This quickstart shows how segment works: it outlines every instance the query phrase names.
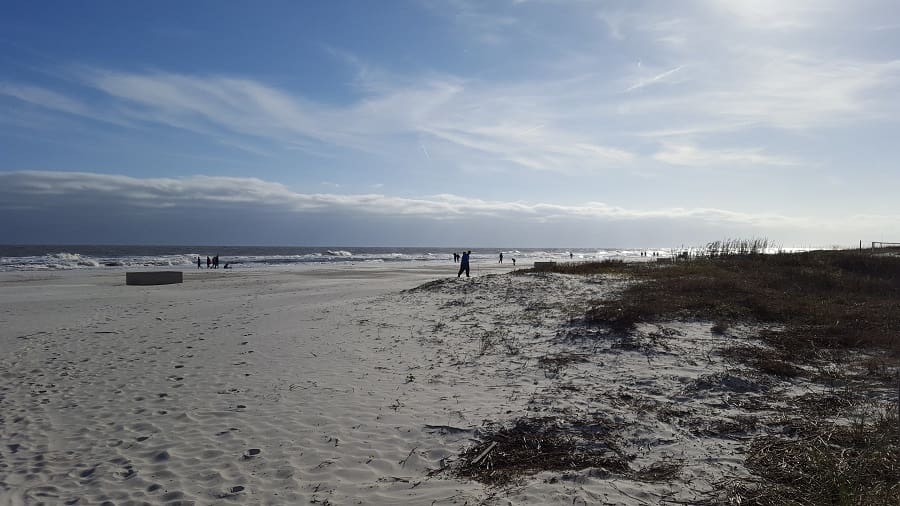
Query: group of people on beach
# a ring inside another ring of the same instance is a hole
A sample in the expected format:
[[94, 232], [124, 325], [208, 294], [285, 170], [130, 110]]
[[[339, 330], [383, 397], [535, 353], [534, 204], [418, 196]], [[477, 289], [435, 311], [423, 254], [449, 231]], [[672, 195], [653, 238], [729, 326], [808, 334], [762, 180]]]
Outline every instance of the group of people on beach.
[[[206, 261], [207, 269], [213, 268], [218, 270], [219, 264], [219, 256], [218, 255], [211, 257], [207, 256]], [[201, 257], [197, 256], [197, 268], [201, 270]], [[228, 263], [226, 263], [223, 269], [228, 269], [230, 268]]]
[[[498, 263], [502, 264], [504, 259], [504, 257], [503, 252], [500, 252], [499, 255], [499, 261]], [[516, 259], [513, 257], [509, 259], [512, 261], [514, 267], [516, 264]]]
[[[457, 276], [458, 278], [465, 272], [466, 276], [470, 278], [470, 260], [471, 250], [461, 253], [453, 252], [453, 259], [454, 263], [459, 262], [460, 266]], [[499, 254], [499, 263], [503, 263], [504, 256], [501, 251]], [[513, 256], [511, 259], [514, 267], [516, 264], [516, 260]]]

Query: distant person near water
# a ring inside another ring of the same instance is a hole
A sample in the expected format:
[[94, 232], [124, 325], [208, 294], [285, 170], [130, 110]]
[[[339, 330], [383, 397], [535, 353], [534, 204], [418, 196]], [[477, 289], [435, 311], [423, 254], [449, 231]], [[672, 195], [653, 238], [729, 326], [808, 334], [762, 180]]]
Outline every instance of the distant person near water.
[[468, 279], [470, 276], [470, 268], [469, 264], [471, 251], [467, 251], [462, 253], [459, 272], [458, 273], [458, 279], [464, 271]]
[[199, 255], [197, 258], [197, 268], [200, 269], [201, 269], [201, 258]]
[[514, 267], [516, 264], [516, 260], [514, 257], [512, 258], [511, 259]]
[[573, 254], [574, 253], [570, 252], [570, 259], [573, 259]]
[[210, 269], [211, 267], [212, 261], [210, 257], [208, 255], [206, 261], [207, 267], [207, 269]]
[[500, 252], [499, 257], [499, 263], [503, 264], [503, 254], [504, 253]]

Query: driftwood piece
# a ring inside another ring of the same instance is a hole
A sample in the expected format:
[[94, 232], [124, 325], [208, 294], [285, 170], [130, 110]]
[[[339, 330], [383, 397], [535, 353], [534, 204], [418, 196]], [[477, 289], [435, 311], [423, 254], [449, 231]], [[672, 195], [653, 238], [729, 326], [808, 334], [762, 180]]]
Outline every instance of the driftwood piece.
[[482, 460], [496, 447], [498, 443], [494, 441], [480, 454], [471, 462], [471, 465], [476, 465]]

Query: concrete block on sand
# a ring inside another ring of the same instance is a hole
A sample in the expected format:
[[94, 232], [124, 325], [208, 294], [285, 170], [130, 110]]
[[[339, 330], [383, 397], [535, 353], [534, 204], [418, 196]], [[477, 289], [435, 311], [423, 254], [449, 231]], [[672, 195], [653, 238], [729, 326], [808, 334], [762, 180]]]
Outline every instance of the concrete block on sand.
[[147, 272], [126, 272], [126, 285], [155, 285], [183, 283], [183, 273], [180, 271], [151, 271]]

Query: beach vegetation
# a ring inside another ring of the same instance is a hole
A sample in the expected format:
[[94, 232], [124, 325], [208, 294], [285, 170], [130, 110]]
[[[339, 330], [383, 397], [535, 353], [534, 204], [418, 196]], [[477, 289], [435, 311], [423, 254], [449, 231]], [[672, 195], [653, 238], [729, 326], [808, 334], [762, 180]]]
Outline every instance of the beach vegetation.
[[731, 239], [719, 240], [708, 243], [704, 249], [706, 256], [711, 257], [738, 255], [751, 255], [767, 253], [772, 250], [781, 251], [781, 248], [774, 245], [768, 239], [764, 238], [741, 239]]
[[832, 424], [812, 422], [803, 423], [797, 437], [770, 435], [758, 437], [751, 443], [746, 460], [746, 468], [764, 480], [756, 484], [742, 483], [735, 495], [742, 497], [742, 504], [816, 504], [853, 505], [900, 504], [900, 433], [897, 429], [897, 414], [891, 411], [875, 413], [871, 418], [860, 416], [848, 424]]
[[532, 272], [552, 272], [565, 274], [582, 275], [605, 274], [622, 272], [631, 265], [619, 259], [608, 259], [603, 261], [593, 262], [548, 262], [532, 269], [522, 269], [514, 272], [517, 274], [524, 274]]
[[[737, 339], [717, 352], [726, 359], [751, 368], [755, 376], [732, 373], [700, 377], [688, 387], [701, 390], [719, 389], [757, 394], [767, 415], [759, 418], [728, 418], [696, 425], [697, 434], [747, 438], [745, 465], [753, 476], [734, 478], [728, 492], [713, 499], [709, 504], [833, 504], [837, 505], [900, 504], [900, 397], [900, 357], [900, 256], [885, 251], [816, 251], [800, 253], [771, 253], [771, 245], [765, 240], [711, 242], [705, 254], [675, 262], [557, 264], [543, 269], [567, 274], [624, 276], [632, 280], [617, 297], [591, 302], [577, 323], [600, 330], [597, 335], [619, 339], [641, 335], [641, 325], [678, 321], [712, 322], [711, 335], [719, 339], [731, 339], [731, 330], [746, 324], [756, 329], [748, 339]], [[819, 383], [824, 388], [792, 399], [781, 398], [778, 389], [769, 386], [800, 380]]]
[[588, 324], [605, 325], [617, 331], [630, 331], [638, 323], [674, 319], [694, 319], [715, 321], [717, 329], [723, 332], [727, 321], [747, 321], [779, 325], [764, 335], [766, 342], [790, 356], [814, 356], [817, 349], [876, 347], [900, 356], [900, 320], [894, 316], [900, 313], [900, 257], [841, 251], [817, 251], [804, 253], [702, 257], [687, 262], [659, 265], [644, 263], [600, 263], [576, 267], [563, 264], [557, 267], [560, 272], [583, 274], [614, 272], [631, 276], [636, 281], [615, 301], [598, 303], [587, 310], [584, 318]]
[[604, 472], [626, 473], [630, 471], [629, 463], [633, 458], [620, 448], [617, 436], [618, 425], [610, 421], [598, 420], [577, 420], [570, 422], [554, 417], [523, 417], [504, 425], [493, 424], [478, 431], [479, 442], [463, 452], [455, 470], [455, 475], [495, 486], [502, 486], [520, 479], [524, 476], [544, 471], [564, 471], [591, 468]]

